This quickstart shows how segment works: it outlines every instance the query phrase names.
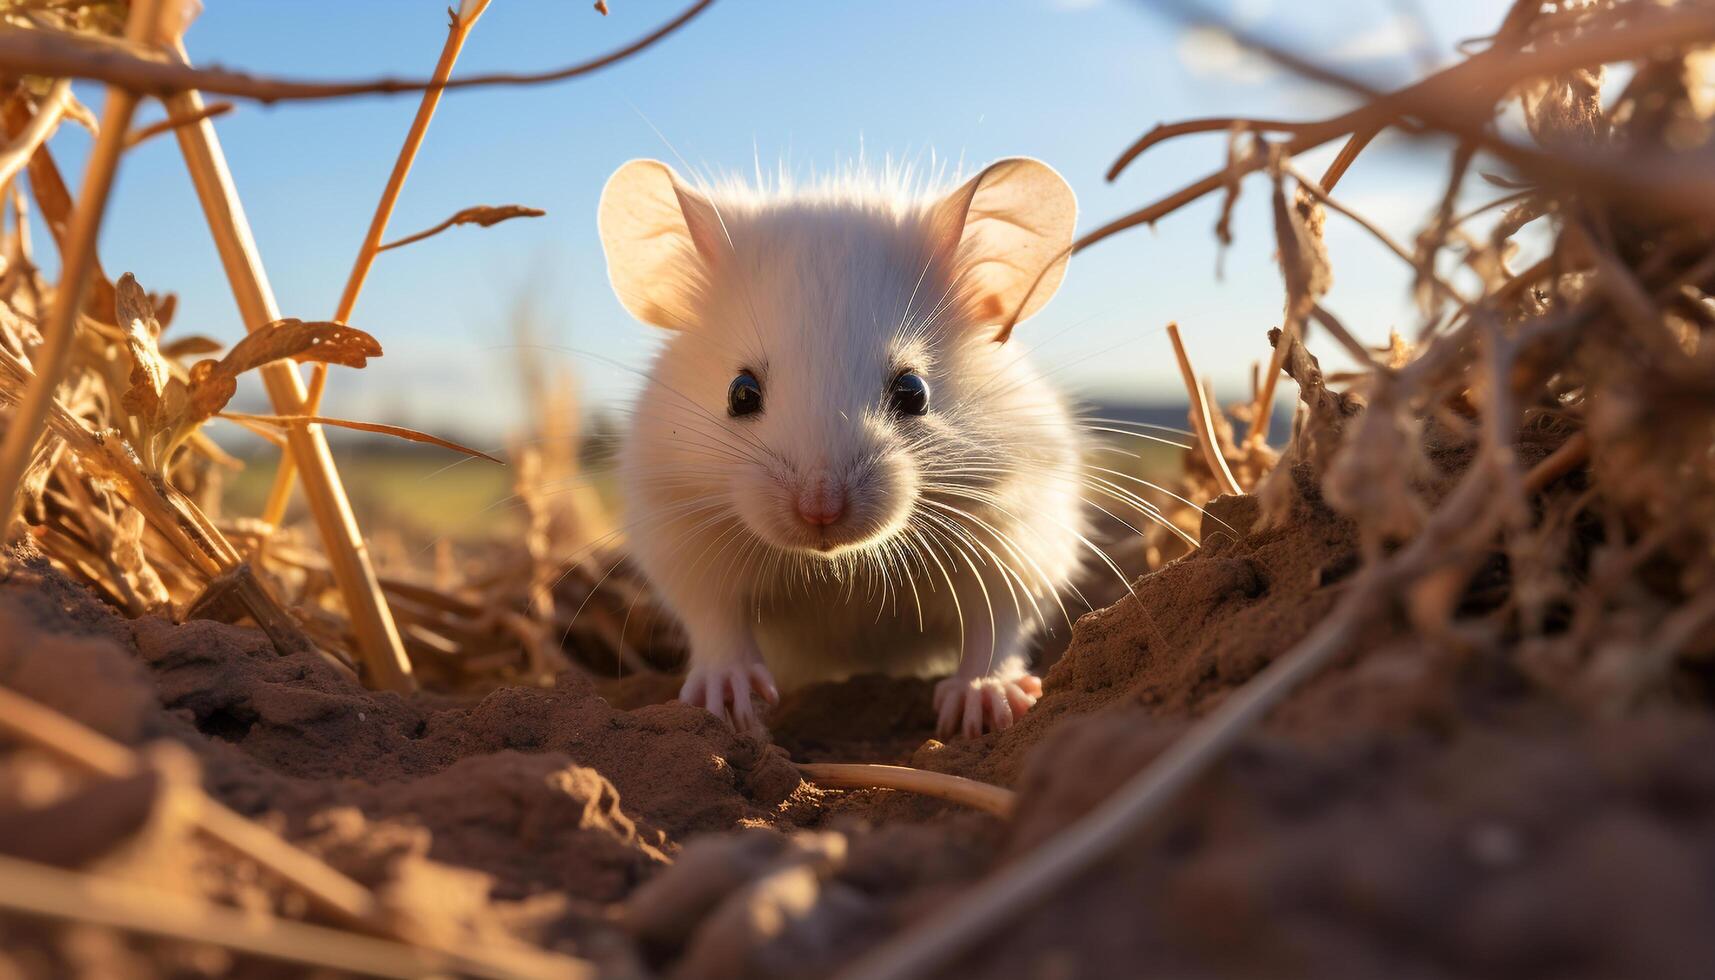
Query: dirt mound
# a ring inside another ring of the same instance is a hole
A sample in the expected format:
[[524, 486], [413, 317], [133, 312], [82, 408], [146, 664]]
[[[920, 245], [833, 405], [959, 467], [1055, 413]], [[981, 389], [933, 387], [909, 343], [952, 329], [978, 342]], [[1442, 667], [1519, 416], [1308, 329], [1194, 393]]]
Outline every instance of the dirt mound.
[[[39, 566], [15, 566], [0, 593], [0, 683], [126, 744], [164, 740], [186, 748], [208, 791], [230, 806], [279, 826], [289, 839], [385, 897], [395, 913], [443, 936], [495, 932], [547, 944], [604, 926], [604, 909], [662, 866], [687, 835], [742, 826], [792, 828], [814, 795], [782, 755], [757, 738], [736, 736], [707, 714], [677, 704], [618, 711], [574, 678], [553, 689], [507, 688], [475, 701], [370, 692], [312, 653], [280, 656], [259, 631], [203, 621], [177, 626], [160, 619], [124, 620], [54, 572]], [[43, 764], [32, 752], [6, 756], [4, 803], [30, 804], [5, 813], [5, 852], [73, 867], [103, 854], [154, 818], [155, 781], [144, 779], [63, 791], [44, 802], [23, 791]], [[180, 833], [169, 848], [154, 847], [146, 881], [192, 883], [192, 889], [299, 915], [289, 891], [272, 882], [222, 880], [221, 859]]]
[[[1202, 551], [1134, 582], [1134, 595], [1079, 621], [1071, 646], [1047, 674], [1043, 700], [1015, 729], [969, 742], [934, 742], [925, 682], [870, 678], [798, 691], [773, 714], [777, 745], [731, 734], [705, 713], [671, 703], [672, 680], [648, 676], [598, 684], [567, 676], [554, 688], [503, 688], [477, 700], [369, 692], [316, 654], [279, 655], [259, 632], [210, 622], [126, 621], [42, 566], [16, 565], [0, 594], [0, 682], [128, 744], [175, 743], [207, 790], [373, 890], [408, 934], [529, 943], [594, 959], [608, 968], [693, 976], [811, 977], [836, 969], [1073, 823], [1326, 615], [1356, 566], [1357, 538], [1304, 485], [1291, 519], [1261, 530], [1253, 498], [1224, 498], [1209, 508]], [[1514, 671], [1502, 645], [1416, 638], [1401, 615], [1382, 615], [1338, 665], [1290, 699], [1239, 752], [1127, 849], [983, 946], [959, 968], [1000, 976], [1700, 976], [1715, 959], [1715, 888], [1700, 870], [1715, 864], [1715, 723], [1695, 704], [1605, 722], [1577, 712]], [[117, 868], [155, 883], [296, 917], [307, 913], [289, 891], [162, 823], [157, 778], [76, 783], [26, 799], [40, 756], [16, 750], [4, 757], [3, 850], [65, 865]], [[264, 964], [81, 929], [4, 922], [11, 964], [32, 976], [79, 964], [105, 972], [258, 973]], [[1015, 786], [1021, 807], [1010, 823], [933, 800], [884, 791], [823, 792], [801, 782], [786, 753], [802, 760], [899, 761]]]

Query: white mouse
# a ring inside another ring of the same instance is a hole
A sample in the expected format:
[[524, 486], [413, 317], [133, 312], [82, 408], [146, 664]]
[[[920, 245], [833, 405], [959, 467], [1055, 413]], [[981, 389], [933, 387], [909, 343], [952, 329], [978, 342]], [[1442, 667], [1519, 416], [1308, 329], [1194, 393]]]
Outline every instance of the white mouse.
[[1080, 435], [1064, 399], [1009, 339], [1012, 325], [1041, 309], [1063, 278], [1077, 211], [1073, 191], [1051, 167], [1016, 157], [997, 162], [950, 191], [914, 194], [899, 179], [854, 173], [807, 189], [692, 184], [658, 161], [627, 162], [607, 183], [598, 210], [612, 287], [631, 315], [669, 332], [647, 375], [619, 461], [631, 554], [689, 634], [689, 674], [679, 696], [746, 730], [759, 727], [751, 693], [774, 703], [781, 688], [868, 672], [947, 677], [933, 693], [943, 734], [1004, 729], [1033, 705], [1042, 688], [1025, 663], [1029, 629], [1065, 614], [1056, 597], [1079, 565], [1083, 520]]

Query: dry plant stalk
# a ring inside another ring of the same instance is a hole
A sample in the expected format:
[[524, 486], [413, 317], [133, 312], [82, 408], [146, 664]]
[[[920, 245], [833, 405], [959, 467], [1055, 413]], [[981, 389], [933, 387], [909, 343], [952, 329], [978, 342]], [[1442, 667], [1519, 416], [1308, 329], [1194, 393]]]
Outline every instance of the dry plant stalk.
[[[320, 427], [310, 425], [289, 427], [286, 434], [292, 457], [298, 460], [309, 503], [347, 610], [370, 685], [389, 690], [410, 690], [413, 686], [410, 665]], [[199, 92], [187, 89], [166, 99], [169, 114], [201, 119], [175, 131], [247, 330], [254, 331], [282, 319], [226, 163]], [[302, 378], [288, 362], [276, 361], [262, 367], [263, 379], [277, 415], [302, 416], [306, 398]], [[189, 61], [180, 42], [172, 44], [180, 61]]]
[[169, 116], [156, 122], [135, 130], [127, 136], [126, 145], [128, 150], [150, 139], [183, 126], [191, 125], [205, 119], [213, 119], [225, 115], [234, 109], [234, 104], [229, 102], [217, 102], [206, 105], [196, 116]]
[[47, 98], [40, 103], [36, 114], [22, 133], [0, 153], [0, 185], [9, 184], [28, 163], [37, 150], [57, 128], [72, 97], [70, 79], [60, 79], [54, 83]]
[[596, 976], [593, 970], [577, 962], [544, 954], [485, 956], [469, 950], [437, 950], [210, 904], [201, 900], [113, 878], [85, 874], [0, 856], [0, 909], [52, 919], [92, 924], [169, 939], [210, 945], [302, 967], [405, 980], [446, 973], [502, 980], [521, 978], [568, 980]]
[[[475, 24], [487, 7], [489, 0], [473, 0], [456, 11], [449, 11], [450, 20], [447, 37], [431, 78], [431, 86], [425, 90], [377, 205], [341, 295], [333, 320], [342, 324], [349, 321], [373, 263], [382, 248], [382, 241], [401, 192], [430, 125], [458, 57]], [[277, 525], [283, 520], [295, 476], [296, 464], [290, 454], [282, 457], [262, 515], [266, 522]], [[326, 379], [325, 369], [313, 369], [304, 414], [318, 415]], [[435, 232], [430, 230], [420, 237], [427, 237]]]
[[1017, 794], [1009, 789], [953, 775], [901, 766], [869, 764], [812, 763], [799, 765], [798, 769], [808, 780], [829, 788], [846, 789], [883, 788], [920, 794], [959, 803], [1005, 818], [1010, 816], [1016, 807]]
[[[36, 358], [37, 366], [34, 379], [13, 416], [0, 447], [0, 501], [5, 507], [4, 521], [9, 522], [18, 500], [18, 488], [36, 448], [56, 389], [67, 372], [87, 286], [95, 268], [97, 236], [139, 95], [117, 84], [108, 89], [101, 132], [90, 159], [62, 258], [61, 283], [43, 330], [44, 344]], [[126, 40], [134, 44], [149, 44], [155, 39], [162, 12], [162, 0], [137, 0], [128, 13]], [[38, 120], [64, 110], [65, 93], [54, 99], [58, 111], [45, 106], [38, 112]], [[35, 139], [38, 148], [46, 133]]]
[[[211, 800], [199, 799], [188, 811], [201, 829], [215, 839], [297, 886], [324, 910], [349, 923], [368, 926], [376, 922], [378, 905], [370, 891], [270, 832]], [[122, 778], [142, 771], [143, 764], [132, 751], [75, 721], [0, 686], [0, 727], [16, 740], [35, 745], [70, 764], [107, 778]]]
[[1192, 419], [1197, 425], [1197, 435], [1203, 457], [1225, 493], [1238, 495], [1244, 493], [1228, 466], [1217, 436], [1210, 404], [1197, 378], [1181, 339], [1177, 323], [1169, 323], [1166, 332], [1172, 344], [1192, 408]]

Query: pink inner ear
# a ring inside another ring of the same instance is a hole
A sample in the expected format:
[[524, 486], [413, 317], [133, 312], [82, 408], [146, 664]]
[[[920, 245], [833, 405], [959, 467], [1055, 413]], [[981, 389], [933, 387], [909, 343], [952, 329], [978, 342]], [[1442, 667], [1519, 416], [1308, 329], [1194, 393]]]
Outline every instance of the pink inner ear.
[[716, 265], [731, 249], [725, 229], [713, 204], [697, 193], [684, 189], [675, 180], [674, 189], [688, 232], [697, 251], [704, 261], [711, 266]]
[[930, 232], [935, 253], [949, 263], [954, 262], [963, 237], [971, 203], [977, 187], [974, 180], [962, 186], [934, 206], [930, 220]]

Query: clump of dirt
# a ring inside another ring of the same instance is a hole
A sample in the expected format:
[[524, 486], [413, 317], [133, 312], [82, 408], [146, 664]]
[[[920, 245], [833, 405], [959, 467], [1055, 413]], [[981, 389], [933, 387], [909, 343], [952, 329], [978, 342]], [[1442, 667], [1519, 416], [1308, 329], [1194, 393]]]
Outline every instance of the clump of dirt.
[[[383, 896], [393, 913], [438, 937], [497, 934], [546, 946], [612, 927], [605, 910], [666, 864], [683, 839], [742, 826], [790, 829], [811, 816], [817, 792], [803, 783], [785, 756], [757, 737], [737, 736], [704, 712], [673, 703], [620, 712], [574, 677], [550, 689], [504, 688], [476, 701], [370, 692], [313, 653], [279, 654], [260, 631], [206, 621], [175, 625], [157, 617], [128, 621], [39, 561], [14, 564], [0, 592], [0, 683], [126, 744], [180, 747], [193, 774], [217, 800], [278, 827], [289, 839]], [[63, 773], [43, 790], [44, 759], [16, 746], [0, 762], [3, 852], [66, 866], [86, 865], [159, 818], [158, 779], [82, 784]], [[178, 829], [170, 841], [141, 845], [151, 870], [136, 877], [294, 916], [304, 912], [287, 887], [250, 875]], [[73, 955], [21, 921], [7, 921], [0, 929], [48, 958]]]
[[[1193, 722], [1309, 631], [1350, 584], [1359, 542], [1350, 524], [1324, 507], [1306, 478], [1289, 519], [1262, 529], [1254, 497], [1225, 497], [1209, 507], [1202, 550], [1133, 582], [1133, 595], [1081, 619], [1036, 708], [1011, 731], [946, 744], [933, 740], [927, 682], [870, 678], [798, 691], [772, 714], [776, 743], [733, 734], [704, 712], [670, 702], [671, 680], [647, 676], [598, 684], [568, 675], [551, 688], [504, 687], [478, 699], [370, 692], [314, 653], [279, 654], [259, 631], [210, 622], [128, 621], [39, 562], [16, 562], [0, 591], [0, 682], [128, 744], [179, 748], [181, 774], [376, 892], [407, 935], [524, 943], [592, 958], [609, 968], [703, 977], [802, 977], [833, 971], [1069, 826], [1147, 764]], [[1494, 647], [1419, 636], [1399, 613], [1377, 616], [1348, 657], [1287, 701], [1245, 746], [1136, 841], [958, 966], [995, 976], [1699, 976], [1715, 958], [1715, 886], [1698, 870], [1715, 863], [1715, 723], [1694, 704], [1595, 720], [1532, 684]], [[0, 762], [0, 849], [41, 861], [104, 870], [293, 917], [310, 914], [288, 889], [214, 851], [159, 812], [173, 766], [127, 781], [72, 780], [41, 792], [44, 758], [15, 746]], [[263, 965], [190, 948], [14, 919], [0, 923], [11, 964], [30, 976], [75, 967], [203, 974]], [[822, 792], [800, 780], [787, 758], [904, 762], [1016, 787], [1021, 806], [1010, 822], [928, 799], [884, 791]]]

